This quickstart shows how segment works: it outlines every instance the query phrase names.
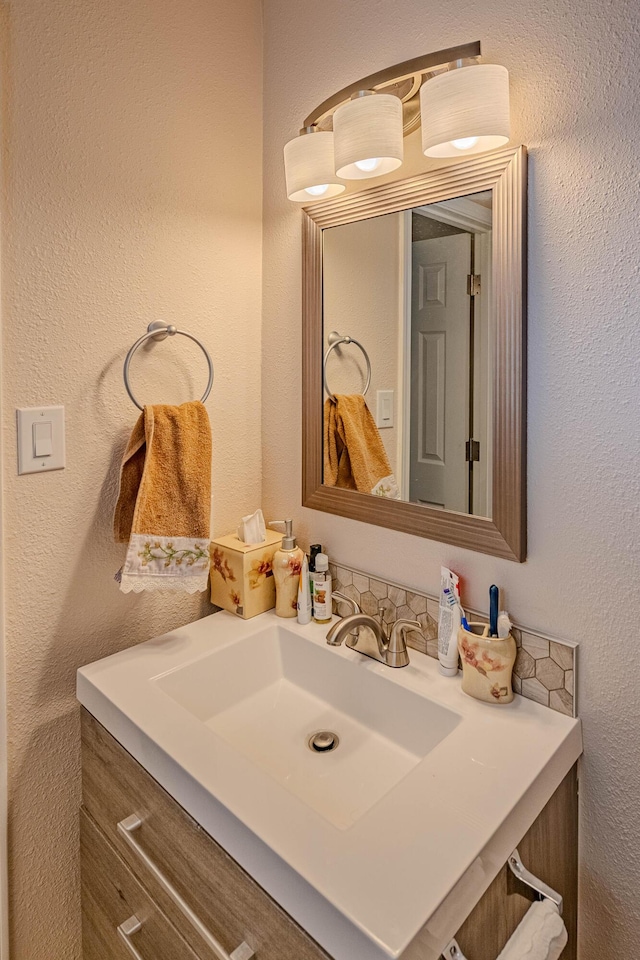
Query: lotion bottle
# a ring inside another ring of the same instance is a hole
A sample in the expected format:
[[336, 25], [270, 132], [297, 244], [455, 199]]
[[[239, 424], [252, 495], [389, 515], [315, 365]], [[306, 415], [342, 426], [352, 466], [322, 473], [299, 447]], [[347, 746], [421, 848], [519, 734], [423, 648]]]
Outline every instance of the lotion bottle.
[[276, 589], [276, 615], [285, 618], [296, 618], [298, 611], [297, 607], [299, 582], [305, 556], [293, 535], [293, 519], [289, 519], [282, 521], [271, 521], [268, 525], [284, 531], [281, 548], [275, 551], [272, 563]]

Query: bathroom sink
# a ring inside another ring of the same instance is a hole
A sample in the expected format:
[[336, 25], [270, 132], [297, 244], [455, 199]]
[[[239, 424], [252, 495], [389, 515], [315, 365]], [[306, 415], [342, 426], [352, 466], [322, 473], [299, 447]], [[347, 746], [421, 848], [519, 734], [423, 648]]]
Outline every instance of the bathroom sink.
[[[274, 625], [234, 644], [222, 648], [156, 679], [157, 687], [192, 714], [206, 729], [229, 745], [341, 830], [349, 827], [414, 769], [460, 722], [459, 714], [360, 668], [355, 656], [349, 661], [333, 656], [330, 648], [300, 642], [300, 636], [284, 626]], [[312, 741], [315, 734], [327, 734], [323, 740]]]
[[509, 706], [484, 704], [463, 695], [459, 678], [442, 678], [433, 659], [412, 652], [410, 665], [394, 670], [351, 649], [326, 645], [327, 624], [302, 626], [267, 613], [246, 622], [223, 611], [78, 670], [77, 695], [82, 704], [244, 869], [336, 960], [393, 960], [402, 956], [436, 959], [581, 754], [580, 723], [518, 696]]

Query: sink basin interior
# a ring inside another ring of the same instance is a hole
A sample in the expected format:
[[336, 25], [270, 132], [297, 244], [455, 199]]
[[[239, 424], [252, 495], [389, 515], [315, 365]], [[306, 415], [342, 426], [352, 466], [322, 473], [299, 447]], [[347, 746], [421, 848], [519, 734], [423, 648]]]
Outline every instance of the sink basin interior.
[[[284, 627], [274, 626], [218, 649], [196, 661], [154, 679], [154, 683], [216, 735], [340, 830], [349, 828], [417, 766], [457, 725], [459, 715], [368, 670], [361, 655], [347, 659], [303, 639]], [[326, 752], [314, 752], [308, 740], [321, 730], [335, 733], [340, 743]]]

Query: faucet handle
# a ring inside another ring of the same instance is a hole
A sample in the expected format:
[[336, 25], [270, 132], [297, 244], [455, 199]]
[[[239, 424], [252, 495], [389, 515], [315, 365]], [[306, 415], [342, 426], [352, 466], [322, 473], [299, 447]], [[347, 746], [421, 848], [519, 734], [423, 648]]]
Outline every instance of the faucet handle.
[[410, 629], [416, 630], [422, 634], [422, 627], [418, 621], [404, 618], [400, 618], [394, 622], [392, 627], [388, 645], [387, 662], [392, 666], [403, 666], [409, 664], [409, 657], [407, 649], [406, 638], [405, 634]]
[[[336, 608], [341, 603], [345, 603], [352, 607], [352, 614], [360, 614], [362, 611], [357, 601], [339, 592], [335, 591], [332, 594], [332, 606], [335, 602]], [[353, 642], [357, 641], [359, 629], [356, 625], [350, 632], [350, 636], [353, 640]], [[341, 640], [336, 639], [326, 640], [331, 645], [339, 645]]]
[[337, 606], [340, 603], [345, 603], [351, 606], [353, 614], [360, 613], [362, 612], [361, 608], [357, 601], [337, 591], [333, 591], [332, 596], [332, 603], [335, 602]]

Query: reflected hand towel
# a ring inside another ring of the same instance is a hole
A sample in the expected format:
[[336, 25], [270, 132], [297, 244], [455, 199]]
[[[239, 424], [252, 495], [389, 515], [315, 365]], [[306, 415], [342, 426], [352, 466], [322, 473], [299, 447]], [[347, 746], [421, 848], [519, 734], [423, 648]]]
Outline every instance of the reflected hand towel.
[[208, 582], [211, 496], [211, 432], [207, 411], [201, 402], [195, 401], [176, 406], [164, 405], [146, 406], [134, 428], [123, 458], [118, 499], [114, 519], [115, 541], [128, 543], [127, 555], [121, 574], [120, 588], [124, 592], [175, 589], [193, 593], [206, 590]]
[[362, 395], [337, 395], [334, 402], [327, 398], [324, 409], [324, 484], [358, 491], [392, 499], [399, 499], [399, 490], [381, 439], [379, 431]]

